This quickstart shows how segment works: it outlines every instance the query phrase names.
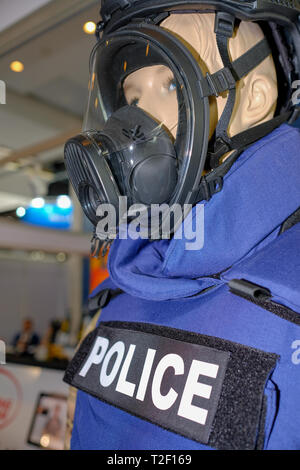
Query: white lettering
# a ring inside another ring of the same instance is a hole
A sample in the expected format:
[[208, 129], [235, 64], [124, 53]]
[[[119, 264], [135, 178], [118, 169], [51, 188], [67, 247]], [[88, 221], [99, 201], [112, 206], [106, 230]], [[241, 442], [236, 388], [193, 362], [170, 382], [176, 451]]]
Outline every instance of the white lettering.
[[96, 232], [97, 235], [100, 240], [106, 240], [109, 235], [109, 239], [115, 239], [117, 232], [117, 228], [116, 212], [114, 206], [110, 204], [102, 204], [97, 207], [96, 215], [102, 219], [97, 223]]
[[116, 389], [117, 392], [122, 393], [131, 397], [133, 397], [136, 385], [126, 380], [128, 373], [129, 368], [132, 361], [132, 359], [136, 346], [136, 345], [131, 344], [129, 348], [128, 352], [121, 370]]
[[218, 372], [219, 366], [217, 365], [195, 360], [193, 360], [185, 386], [178, 411], [178, 415], [187, 419], [191, 420], [200, 424], [205, 425], [207, 417], [208, 410], [192, 405], [192, 400], [195, 395], [208, 399], [210, 398], [212, 387], [208, 385], [199, 383], [198, 380], [200, 375], [216, 378]]
[[85, 364], [79, 373], [80, 376], [85, 377], [90, 368], [93, 364], [100, 364], [104, 357], [108, 347], [109, 343], [108, 339], [107, 339], [103, 337], [98, 337], [90, 354]]
[[107, 462], [108, 465], [122, 465], [133, 466], [136, 468], [138, 468], [141, 462], [142, 457], [125, 457], [119, 456], [116, 454], [115, 453], [113, 457], [108, 457]]
[[173, 367], [175, 375], [182, 375], [184, 372], [184, 364], [183, 360], [179, 355], [173, 354], [169, 354], [162, 358], [157, 367], [154, 376], [152, 386], [152, 399], [154, 404], [158, 409], [162, 410], [166, 410], [170, 408], [175, 402], [178, 395], [172, 387], [170, 389], [167, 395], [163, 396], [160, 391], [162, 381], [165, 373], [168, 368]]
[[[198, 204], [195, 208], [195, 214], [192, 212], [189, 217], [185, 219], [183, 223], [185, 239], [193, 242], [189, 243], [185, 243], [185, 249], [188, 251], [194, 251], [201, 250], [204, 246], [204, 240], [205, 236], [204, 231], [204, 204]], [[194, 230], [192, 229], [194, 224]]]
[[[115, 378], [117, 374], [121, 364], [124, 355], [125, 349], [125, 343], [119, 341], [113, 345], [106, 355], [103, 363], [100, 375], [100, 383], [103, 387], [107, 387], [111, 385]], [[107, 372], [108, 365], [110, 360], [115, 353], [116, 355], [116, 359], [113, 367], [110, 373], [108, 375]]]
[[133, 240], [144, 239], [148, 239], [149, 235], [148, 234], [148, 210], [147, 206], [140, 204], [134, 204], [129, 208], [128, 213], [128, 217], [134, 217], [134, 220], [131, 221], [128, 226], [128, 233], [129, 237]]
[[299, 365], [300, 363], [300, 340], [295, 340], [292, 345], [292, 349], [293, 349], [297, 350], [292, 354], [292, 361], [294, 365]]
[[156, 350], [152, 349], [148, 349], [147, 354], [144, 365], [136, 398], [141, 401], [143, 401], [144, 400], [147, 387], [154, 359], [156, 352]]
[[292, 88], [297, 90], [292, 94], [292, 102], [294, 106], [295, 106], [299, 105], [300, 101], [300, 80], [297, 80], [292, 83]]

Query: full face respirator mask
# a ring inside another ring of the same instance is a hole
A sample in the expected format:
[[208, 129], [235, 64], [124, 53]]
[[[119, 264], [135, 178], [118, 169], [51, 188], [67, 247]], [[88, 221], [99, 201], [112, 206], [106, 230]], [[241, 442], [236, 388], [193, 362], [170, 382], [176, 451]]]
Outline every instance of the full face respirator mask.
[[[67, 142], [65, 148], [65, 163], [70, 180], [86, 215], [95, 227], [104, 216], [101, 207], [110, 204], [115, 210], [117, 220], [102, 233], [97, 233], [98, 238], [105, 240], [115, 238], [119, 226], [130, 214], [130, 206], [143, 206], [144, 210], [154, 205], [181, 206], [188, 205], [192, 206], [201, 201], [208, 200], [222, 188], [223, 177], [242, 150], [277, 127], [291, 116], [291, 109], [265, 124], [230, 138], [227, 133], [236, 98], [236, 83], [264, 60], [271, 52], [268, 41], [264, 39], [233, 63], [230, 59], [227, 42], [233, 34], [236, 24], [234, 15], [226, 12], [217, 12], [215, 23], [217, 43], [224, 67], [212, 75], [201, 69], [193, 54], [177, 36], [159, 25], [159, 15], [133, 20], [128, 24], [122, 25], [102, 35], [92, 52], [90, 60], [89, 98], [82, 133]], [[210, 142], [210, 114], [209, 97], [215, 97], [228, 92], [227, 105]], [[142, 94], [144, 80], [149, 80], [149, 73], [156, 93], [155, 98]], [[220, 165], [221, 156], [229, 152], [233, 153], [224, 164]], [[162, 238], [159, 231], [153, 238]], [[174, 219], [171, 231], [177, 225]]]
[[[189, 199], [190, 188], [199, 183], [203, 169], [207, 150], [209, 126], [209, 106], [207, 97], [201, 97], [200, 83], [203, 78], [200, 68], [191, 55], [175, 37], [158, 27], [153, 26], [135, 27], [131, 25], [100, 41], [92, 53], [89, 102], [82, 133], [68, 142], [65, 149], [65, 159], [71, 181], [85, 213], [94, 225], [98, 223], [97, 208], [102, 204], [111, 203], [115, 208], [120, 223], [120, 197], [127, 198], [123, 213], [136, 204], [148, 207], [154, 204], [185, 204]], [[152, 73], [158, 96], [162, 95], [174, 111], [168, 120], [159, 114], [161, 106], [151, 106], [151, 98], [144, 108], [138, 105], [135, 95], [138, 91], [140, 81], [135, 79], [133, 75], [144, 71]]]

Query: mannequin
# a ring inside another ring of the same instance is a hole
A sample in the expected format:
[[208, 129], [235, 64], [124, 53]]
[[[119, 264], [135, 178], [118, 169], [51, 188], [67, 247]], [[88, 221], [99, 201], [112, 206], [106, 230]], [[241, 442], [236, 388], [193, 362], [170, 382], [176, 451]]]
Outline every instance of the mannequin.
[[[244, 130], [272, 119], [275, 112], [278, 95], [276, 71], [273, 59], [271, 55], [266, 59], [242, 80], [237, 84], [237, 97], [235, 107], [229, 128], [229, 135], [233, 136]], [[172, 79], [172, 73], [167, 67], [158, 65], [141, 69], [131, 74], [124, 82], [124, 91], [128, 104], [136, 104], [142, 108], [158, 121], [163, 123], [175, 138], [178, 115], [175, 84]], [[186, 45], [197, 61], [203, 73], [214, 73], [223, 67], [222, 61], [218, 51], [214, 29], [215, 14], [172, 14], [160, 25], [174, 34]], [[231, 59], [235, 60], [264, 38], [263, 32], [257, 24], [242, 21], [230, 43]], [[221, 96], [210, 99], [210, 138], [214, 131], [226, 104], [228, 91]]]
[[[227, 172], [222, 190], [209, 200], [205, 200], [204, 246], [201, 250], [187, 251], [183, 239], [162, 240], [152, 243], [145, 240], [114, 240], [108, 261], [110, 277], [91, 294], [93, 308], [103, 307], [93, 321], [93, 329], [75, 357], [64, 380], [78, 390], [71, 449], [165, 450], [244, 449], [298, 449], [300, 416], [297, 410], [300, 389], [299, 374], [291, 365], [291, 347], [299, 333], [299, 294], [297, 297], [299, 226], [282, 235], [284, 225], [299, 206], [299, 157], [300, 136], [299, 131], [285, 124], [247, 148]], [[176, 84], [169, 69], [161, 64], [136, 70], [123, 81], [124, 93], [128, 104], [140, 107], [176, 138], [178, 121]], [[271, 54], [237, 84], [235, 107], [228, 130], [231, 137], [274, 118], [278, 97], [277, 74]], [[224, 67], [220, 56], [214, 31], [215, 14], [188, 14], [170, 14], [159, 26], [175, 34], [192, 53], [203, 73], [213, 74]], [[264, 33], [258, 24], [242, 21], [229, 41], [231, 60], [239, 58], [264, 38]], [[228, 91], [219, 96], [210, 98], [210, 137], [212, 137], [226, 105]], [[69, 418], [71, 424], [75, 406], [70, 403]]]

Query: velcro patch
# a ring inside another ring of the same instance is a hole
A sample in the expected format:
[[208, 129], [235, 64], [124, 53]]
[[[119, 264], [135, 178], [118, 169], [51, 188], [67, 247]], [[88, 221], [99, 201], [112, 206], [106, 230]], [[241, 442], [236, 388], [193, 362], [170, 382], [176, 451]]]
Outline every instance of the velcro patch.
[[154, 325], [131, 323], [110, 322], [100, 324], [84, 341], [67, 369], [64, 380], [71, 385], [123, 410], [178, 434], [215, 448], [232, 449], [242, 448], [247, 449], [255, 449], [263, 406], [263, 394], [266, 381], [277, 360], [277, 356], [220, 339]]

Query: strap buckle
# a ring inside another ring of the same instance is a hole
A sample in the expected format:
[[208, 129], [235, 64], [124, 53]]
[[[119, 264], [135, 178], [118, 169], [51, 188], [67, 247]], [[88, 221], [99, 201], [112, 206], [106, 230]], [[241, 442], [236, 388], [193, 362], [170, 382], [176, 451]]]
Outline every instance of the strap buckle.
[[96, 37], [99, 41], [100, 38], [100, 35], [101, 33], [104, 29], [107, 23], [106, 21], [100, 21], [97, 23], [96, 30], [96, 34], [95, 32]]
[[110, 17], [109, 19], [110, 19], [112, 14], [119, 10], [123, 10], [127, 8], [132, 6], [132, 2], [129, 0], [111, 0], [110, 2], [106, 2], [102, 5], [100, 13], [104, 21], [107, 21], [107, 18]]
[[228, 143], [220, 137], [216, 140], [214, 147], [214, 151], [209, 151], [208, 154], [208, 162], [211, 169], [215, 169], [219, 166], [220, 160], [221, 157], [231, 150], [229, 143]]
[[194, 195], [192, 202], [192, 204], [196, 204], [200, 202], [205, 200], [207, 201], [211, 200], [212, 197], [223, 189], [223, 178], [220, 176], [216, 176], [216, 177], [212, 179], [208, 179], [207, 177], [203, 176], [201, 180], [199, 188], [197, 190], [193, 191]]
[[108, 305], [111, 300], [119, 295], [124, 292], [120, 289], [115, 289], [106, 288], [99, 292], [93, 297], [89, 299], [88, 308], [90, 313], [92, 314], [99, 310], [104, 308]]
[[111, 19], [113, 14], [117, 11], [119, 10], [123, 10], [132, 6], [132, 2], [129, 0], [113, 0], [110, 2], [106, 2], [102, 5], [100, 13], [102, 18], [102, 22], [101, 20], [97, 25], [96, 32], [96, 36], [99, 41], [100, 34], [104, 29]]
[[216, 14], [215, 21], [215, 25], [214, 32], [220, 36], [224, 36], [230, 39], [233, 35], [235, 23], [235, 17], [232, 15], [228, 13], [224, 12], [217, 12]]
[[96, 296], [89, 299], [88, 308], [91, 314], [103, 308], [107, 305], [111, 293], [109, 288], [105, 289], [96, 295]]
[[218, 97], [222, 92], [230, 90], [236, 88], [236, 80], [233, 75], [232, 71], [227, 67], [226, 67], [212, 75], [208, 73], [206, 75], [206, 79], [210, 92], [210, 96], [214, 96]]

